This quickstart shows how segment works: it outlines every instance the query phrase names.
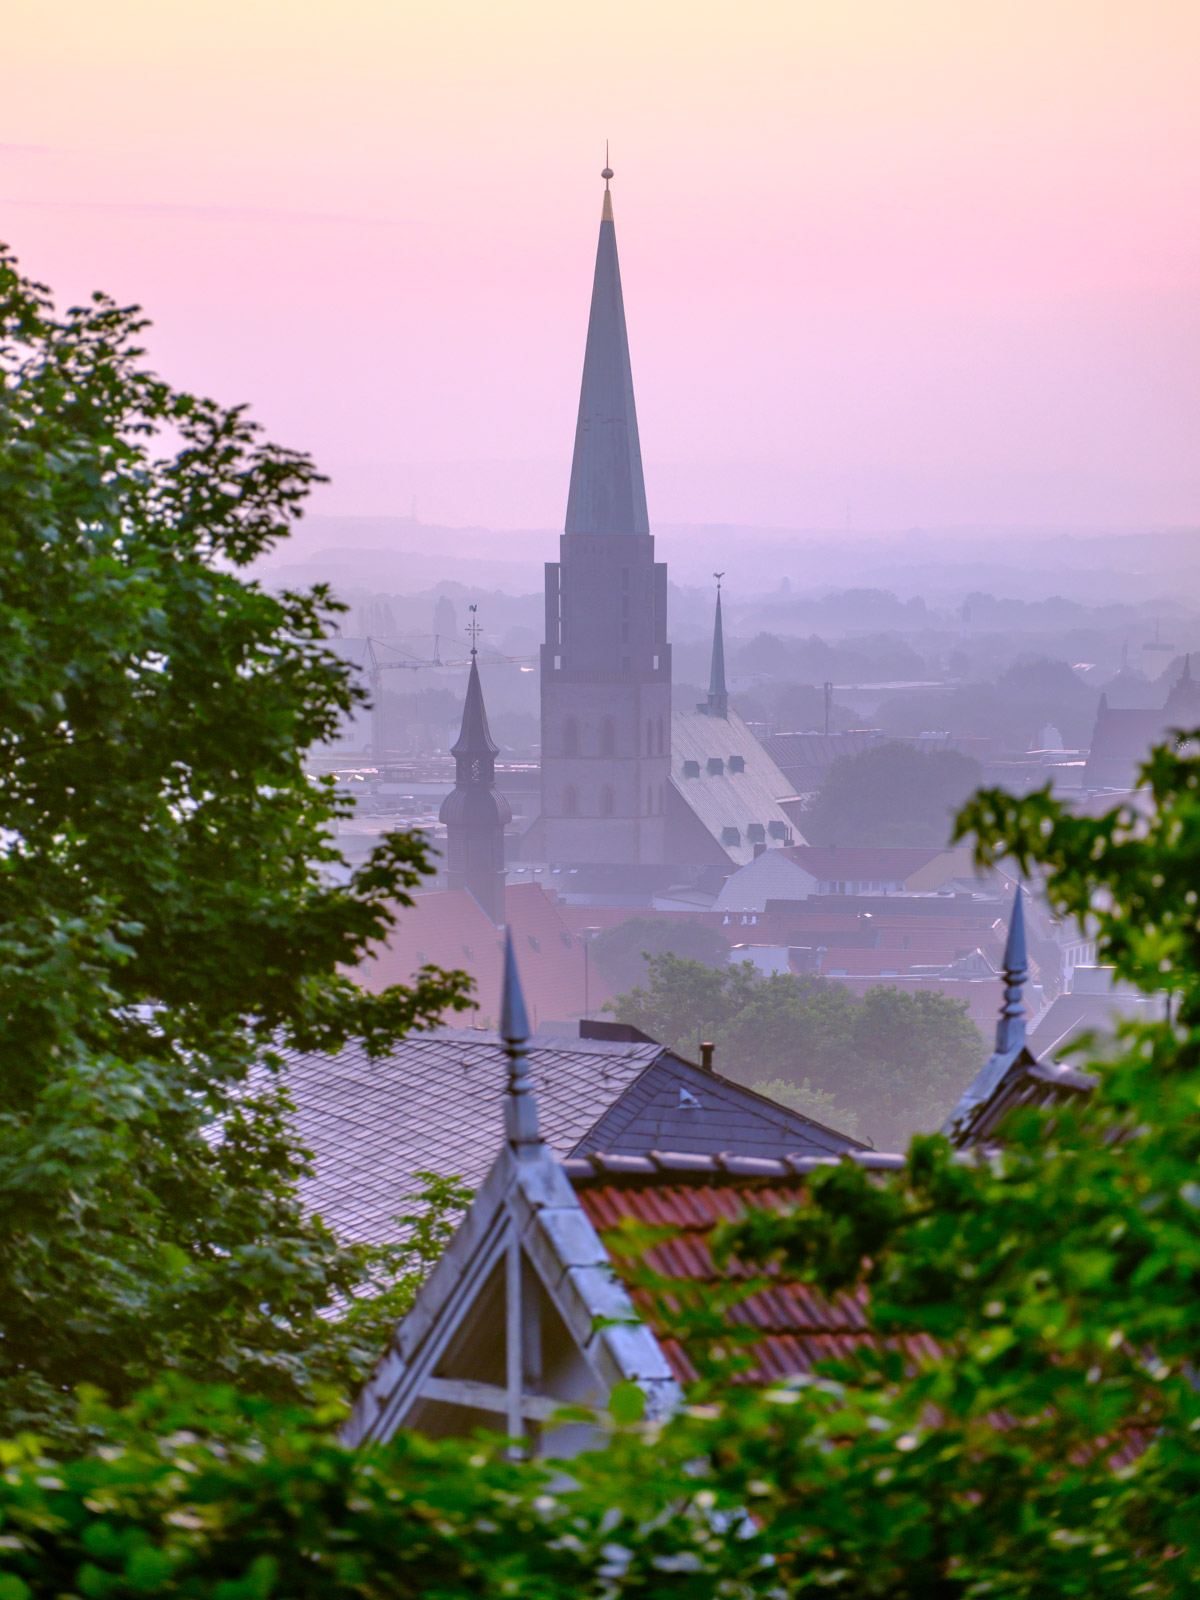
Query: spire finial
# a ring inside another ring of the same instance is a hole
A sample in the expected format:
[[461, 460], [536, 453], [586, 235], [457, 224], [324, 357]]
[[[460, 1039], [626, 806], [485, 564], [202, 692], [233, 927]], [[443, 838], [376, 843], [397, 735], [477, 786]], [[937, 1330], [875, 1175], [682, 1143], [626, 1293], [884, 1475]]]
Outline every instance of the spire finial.
[[614, 175], [609, 162], [609, 142], [606, 138], [606, 147], [605, 166], [601, 173], [602, 178], [605, 180], [605, 186], [607, 192], [608, 190], [610, 181]]
[[518, 1157], [528, 1157], [541, 1146], [536, 1100], [529, 1064], [529, 1027], [524, 998], [516, 964], [511, 925], [506, 929], [500, 1033], [508, 1063], [508, 1073], [505, 1108], [505, 1123], [507, 1138]]
[[466, 630], [471, 638], [471, 648], [470, 653], [473, 660], [477, 655], [477, 638], [482, 629], [477, 620], [477, 604], [471, 604], [468, 608], [471, 615], [471, 620]]
[[1025, 1045], [1025, 1009], [1022, 996], [1023, 987], [1029, 976], [1023, 908], [1023, 889], [1017, 883], [1003, 959], [1005, 990], [996, 1032], [996, 1054], [1010, 1054]]
[[725, 674], [721, 598], [721, 582], [725, 573], [713, 573], [717, 583], [717, 588], [709, 691], [706, 701], [698, 706], [699, 710], [710, 715], [728, 719], [729, 703]]

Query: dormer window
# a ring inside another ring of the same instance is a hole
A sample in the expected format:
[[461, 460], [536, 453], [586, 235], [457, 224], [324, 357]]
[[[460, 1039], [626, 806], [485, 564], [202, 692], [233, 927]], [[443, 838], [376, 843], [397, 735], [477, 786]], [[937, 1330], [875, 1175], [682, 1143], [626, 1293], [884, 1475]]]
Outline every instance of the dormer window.
[[730, 773], [744, 773], [745, 769], [745, 758], [740, 755], [731, 755], [728, 760], [728, 769]]
[[724, 762], [722, 758], [718, 757], [710, 757], [707, 761], [707, 771], [709, 775], [717, 776], [722, 774], [724, 770]]
[[700, 777], [700, 766], [698, 760], [685, 760], [683, 763], [683, 777], [696, 778]]

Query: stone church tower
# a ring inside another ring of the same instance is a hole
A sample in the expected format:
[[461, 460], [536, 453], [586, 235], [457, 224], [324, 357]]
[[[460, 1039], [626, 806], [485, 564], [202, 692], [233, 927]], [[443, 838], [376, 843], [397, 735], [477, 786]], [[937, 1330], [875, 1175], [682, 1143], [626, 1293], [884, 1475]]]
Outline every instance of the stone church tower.
[[669, 860], [665, 812], [670, 771], [671, 657], [666, 631], [666, 563], [656, 563], [649, 528], [609, 181], [613, 173], [607, 168], [565, 527], [558, 562], [545, 566], [546, 641], [541, 653], [541, 739], [542, 821], [545, 859], [562, 864], [662, 864]]
[[506, 798], [495, 790], [495, 758], [499, 750], [490, 737], [474, 645], [460, 734], [451, 751], [456, 760], [456, 786], [442, 803], [438, 819], [447, 825], [447, 888], [469, 890], [494, 924], [501, 925], [505, 919], [504, 827], [511, 819], [511, 809]]

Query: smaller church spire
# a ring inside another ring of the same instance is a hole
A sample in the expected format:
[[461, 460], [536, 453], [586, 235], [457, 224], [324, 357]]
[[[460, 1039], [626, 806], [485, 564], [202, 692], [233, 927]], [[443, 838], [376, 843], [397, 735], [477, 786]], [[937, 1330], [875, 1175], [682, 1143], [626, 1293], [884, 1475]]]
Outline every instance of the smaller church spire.
[[706, 703], [699, 708], [711, 716], [728, 718], [729, 702], [725, 674], [721, 596], [721, 581], [725, 573], [713, 573], [717, 581], [717, 592], [709, 688]]
[[477, 650], [478, 625], [473, 614], [470, 629], [472, 637], [471, 663], [459, 737], [451, 749], [456, 764], [455, 787], [442, 803], [438, 817], [447, 827], [446, 850], [449, 888], [468, 889], [496, 926], [504, 922], [504, 829], [512, 815], [508, 800], [495, 789], [495, 759], [500, 750], [490, 735], [478, 667]]
[[1023, 889], [1017, 884], [1003, 959], [1005, 991], [997, 1026], [995, 1052], [997, 1056], [1013, 1054], [1026, 1044], [1023, 988], [1029, 976], [1023, 906]]
[[541, 1145], [537, 1106], [529, 1060], [529, 1026], [524, 998], [516, 963], [512, 932], [510, 926], [506, 931], [500, 1033], [508, 1063], [508, 1073], [505, 1103], [505, 1125], [507, 1138], [518, 1158], [529, 1158]]

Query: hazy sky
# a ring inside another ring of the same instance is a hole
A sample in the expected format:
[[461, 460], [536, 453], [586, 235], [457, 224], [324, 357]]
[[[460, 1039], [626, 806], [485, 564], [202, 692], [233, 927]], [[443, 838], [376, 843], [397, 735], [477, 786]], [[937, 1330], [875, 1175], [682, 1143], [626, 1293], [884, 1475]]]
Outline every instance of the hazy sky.
[[312, 451], [334, 480], [321, 499], [327, 512], [396, 513], [498, 526], [562, 525], [607, 136], [652, 523], [687, 520], [835, 526], [863, 529], [974, 523], [1143, 525], [1200, 521], [1200, 4], [1195, 0], [431, 0], [2, 0], [4, 88], [0, 109], [0, 233], [65, 299], [100, 286], [151, 311], [153, 360], [173, 381], [251, 405], [277, 438]]

